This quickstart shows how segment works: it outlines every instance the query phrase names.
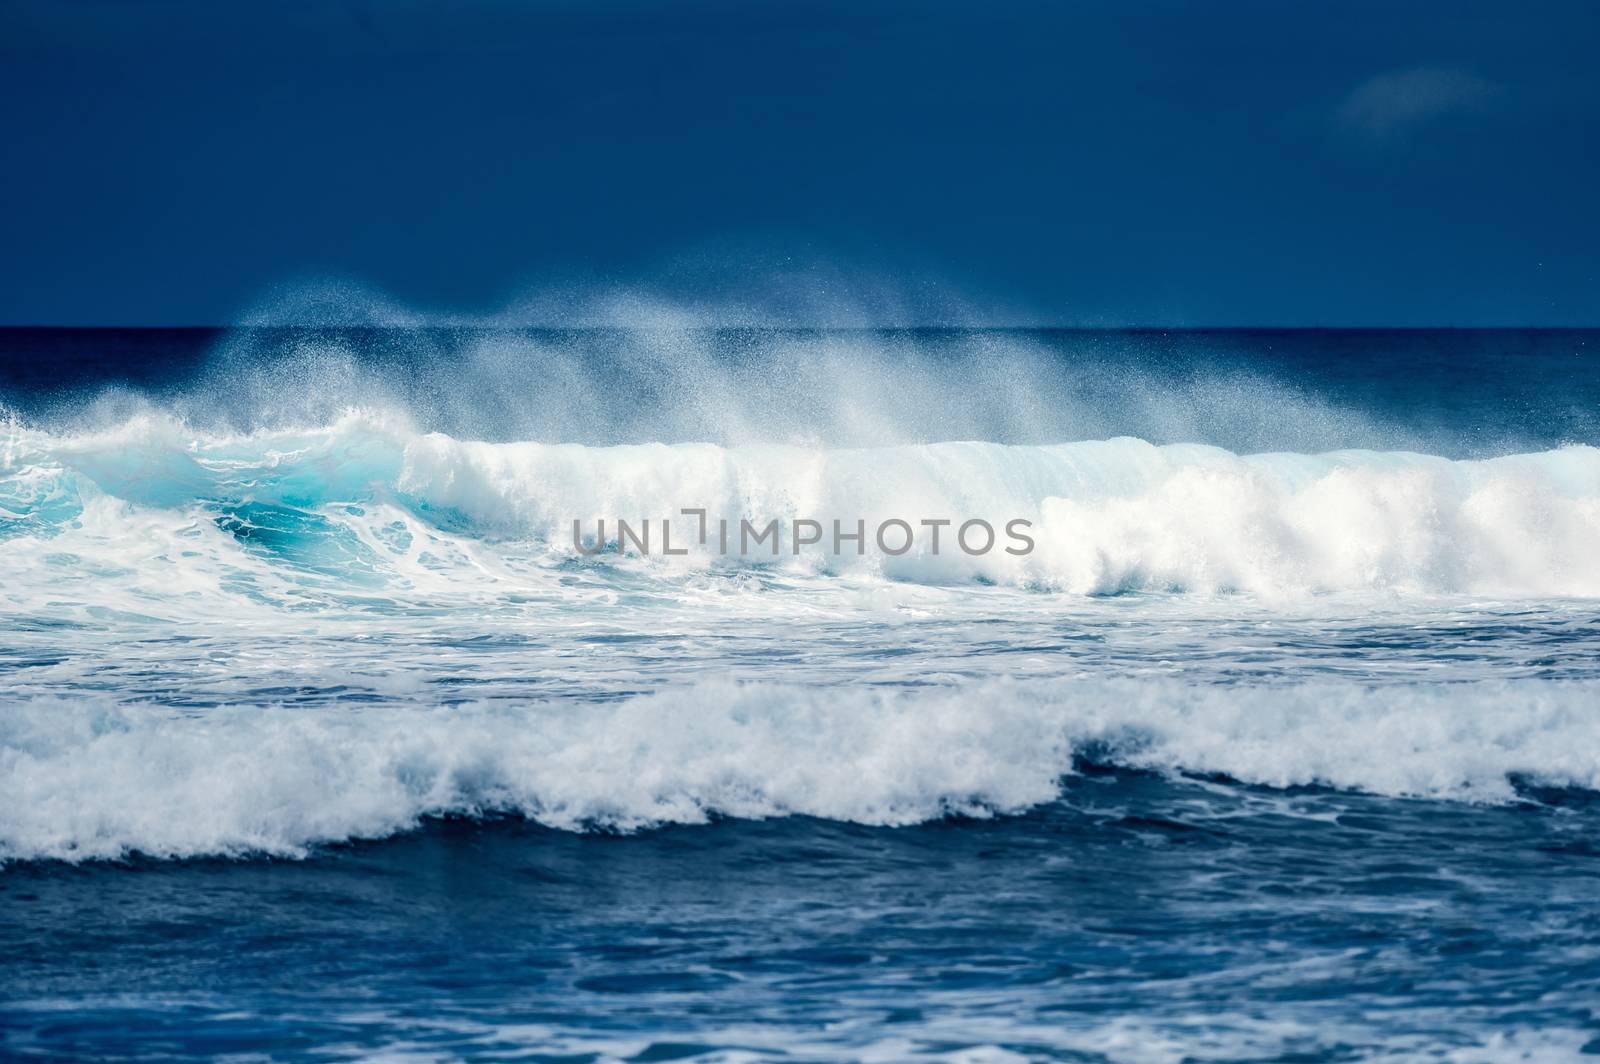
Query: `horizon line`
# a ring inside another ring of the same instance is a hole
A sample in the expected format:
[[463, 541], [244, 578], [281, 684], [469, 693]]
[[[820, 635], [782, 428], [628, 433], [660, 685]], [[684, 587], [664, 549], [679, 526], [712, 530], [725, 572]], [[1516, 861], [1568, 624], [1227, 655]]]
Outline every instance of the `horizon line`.
[[1065, 332], [1096, 333], [1223, 332], [1468, 331], [1600, 331], [1600, 324], [1354, 324], [1214, 324], [1192, 325], [1154, 324], [1107, 325], [930, 323], [861, 325], [746, 323], [700, 323], [664, 326], [639, 326], [587, 323], [519, 323], [429, 322], [401, 323], [258, 322], [254, 323], [202, 324], [0, 323], [0, 331], [181, 331], [272, 330], [412, 331], [416, 330], [545, 331], [718, 331], [827, 332], [956, 331]]

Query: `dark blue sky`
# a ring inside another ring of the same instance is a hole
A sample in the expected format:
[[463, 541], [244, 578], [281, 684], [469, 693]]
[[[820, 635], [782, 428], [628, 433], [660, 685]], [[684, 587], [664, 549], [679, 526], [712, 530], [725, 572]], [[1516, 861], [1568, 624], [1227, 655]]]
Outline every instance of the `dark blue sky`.
[[548, 294], [636, 288], [669, 300], [755, 305], [778, 317], [952, 318], [1071, 324], [1600, 324], [1600, 3], [869, 3], [667, 2], [269, 3], [0, 1], [0, 323], [228, 323], [320, 281], [343, 280], [424, 312], [479, 314], [527, 304], [529, 318], [565, 314]]

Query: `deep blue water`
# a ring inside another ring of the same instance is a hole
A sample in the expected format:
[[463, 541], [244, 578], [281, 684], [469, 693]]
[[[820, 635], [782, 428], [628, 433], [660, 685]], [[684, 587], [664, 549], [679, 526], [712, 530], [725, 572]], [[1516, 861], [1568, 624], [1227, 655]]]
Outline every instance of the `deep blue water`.
[[786, 1051], [801, 1058], [954, 1054], [989, 1046], [1051, 1059], [1176, 1058], [1350, 1060], [1474, 1045], [1516, 1031], [1495, 1057], [1543, 1044], [1556, 1058], [1600, 1048], [1594, 1005], [1600, 978], [1600, 884], [1594, 795], [1552, 793], [1494, 810], [1313, 791], [1276, 792], [1218, 781], [1181, 783], [1122, 771], [1089, 770], [1052, 803], [1017, 817], [889, 829], [807, 819], [672, 827], [625, 838], [556, 832], [517, 822], [441, 822], [397, 839], [335, 848], [312, 860], [163, 862], [13, 869], [0, 884], [9, 1052], [65, 1056], [202, 1054], [512, 1056], [534, 1059], [680, 1059], [715, 1050]]
[[[551, 1059], [1565, 1060], [1600, 1052], [1600, 387], [1592, 331], [696, 332], [665, 327], [587, 331], [434, 330], [0, 331], [0, 1016], [0, 1056], [76, 1059]], [[666, 516], [684, 505], [748, 517], [1027, 516], [1040, 542], [1028, 557], [813, 549], [772, 558], [580, 556], [564, 538], [573, 518]]]

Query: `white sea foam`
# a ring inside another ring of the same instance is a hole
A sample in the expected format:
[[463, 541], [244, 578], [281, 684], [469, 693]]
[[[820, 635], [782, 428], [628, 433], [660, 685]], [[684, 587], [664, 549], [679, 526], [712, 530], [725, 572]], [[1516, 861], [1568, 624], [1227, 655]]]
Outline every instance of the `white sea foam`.
[[[1247, 614], [1301, 616], [1324, 598], [1427, 610], [1438, 596], [1600, 597], [1600, 449], [1573, 448], [1469, 462], [1401, 452], [1240, 455], [1202, 445], [1155, 446], [1139, 439], [1042, 445], [947, 442], [844, 449], [763, 443], [497, 444], [418, 432], [402, 419], [354, 413], [326, 427], [221, 435], [151, 414], [89, 434], [8, 425], [0, 431], [0, 608], [31, 625], [7, 644], [0, 706], [0, 851], [10, 859], [302, 852], [319, 843], [384, 836], [444, 814], [518, 813], [559, 829], [638, 828], [716, 817], [814, 816], [899, 826], [953, 813], [1013, 813], [1052, 800], [1075, 755], [1090, 748], [1128, 766], [1222, 774], [1273, 786], [1303, 783], [1434, 798], [1506, 800], [1513, 775], [1600, 789], [1600, 719], [1592, 681], [1382, 685], [1317, 682], [1361, 641], [1322, 643], [1304, 620], [1278, 656], [1293, 672], [1275, 687], [1199, 686], [1181, 680], [1108, 680], [1121, 671], [1148, 675], [1169, 651], [1192, 663], [1232, 651], [1207, 641], [1207, 624]], [[1021, 558], [994, 551], [979, 558], [921, 543], [901, 557], [822, 547], [765, 562], [747, 594], [735, 578], [752, 572], [698, 549], [685, 558], [578, 558], [570, 542], [572, 520], [661, 518], [704, 506], [713, 520], [984, 518], [1033, 521], [1037, 549]], [[1140, 591], [1165, 601], [1206, 602], [1191, 635], [1162, 633], [1164, 607], [1141, 606], [1139, 632], [1120, 642], [1106, 635], [1130, 619], [1084, 595]], [[918, 650], [849, 626], [946, 618], [942, 649]], [[982, 656], [986, 625], [1005, 611], [1028, 614], [1027, 654]], [[338, 689], [412, 705], [339, 706], [325, 711], [226, 707], [288, 700], [302, 688], [336, 701]], [[764, 673], [781, 683], [682, 680], [736, 671], [799, 641], [809, 652]], [[1095, 639], [1051, 648], [1068, 610], [1099, 610]], [[637, 653], [584, 638], [681, 633]], [[945, 686], [893, 690], [854, 682], [875, 667], [874, 683], [924, 678]], [[499, 701], [460, 708], [425, 708], [435, 698], [492, 694]], [[197, 713], [128, 704], [139, 699], [221, 704]], [[747, 638], [723, 658], [709, 644], [731, 627]], [[802, 625], [821, 618], [840, 629], [805, 641]], [[1052, 681], [970, 680], [1025, 671]], [[506, 645], [489, 651], [473, 641], [486, 635]]]
[[1352, 684], [1251, 688], [1188, 685], [1169, 681], [989, 682], [937, 689], [816, 688], [709, 681], [613, 703], [556, 703], [452, 708], [218, 709], [190, 715], [162, 709], [37, 702], [10, 706], [0, 717], [0, 853], [9, 858], [109, 859], [135, 851], [165, 857], [259, 853], [301, 855], [312, 845], [403, 832], [430, 815], [512, 813], [561, 829], [631, 829], [728, 817], [813, 816], [878, 825], [907, 825], [951, 814], [1014, 813], [1054, 799], [1078, 752], [1132, 767], [1217, 774], [1263, 785], [1319, 784], [1380, 794], [1504, 802], [1516, 778], [1600, 790], [1600, 684], [1544, 682], [1368, 687]]
[[[976, 558], [954, 548], [949, 530], [936, 557], [924, 532], [908, 555], [887, 557], [869, 539], [864, 557], [830, 543], [748, 559], [810, 572], [855, 572], [928, 583], [983, 581], [1078, 593], [1127, 591], [1250, 592], [1267, 597], [1338, 591], [1600, 597], [1600, 450], [1584, 446], [1469, 462], [1394, 451], [1240, 455], [1201, 445], [1156, 446], [1133, 438], [1036, 446], [962, 442], [847, 449], [779, 445], [649, 444], [610, 447], [467, 441], [413, 431], [395, 420], [352, 414], [328, 428], [236, 436], [201, 435], [166, 417], [145, 417], [98, 434], [63, 436], [12, 426], [0, 441], [0, 530], [10, 555], [96, 549], [95, 529], [105, 543], [127, 544], [111, 525], [166, 514], [212, 526], [229, 507], [283, 508], [281, 535], [254, 540], [258, 557], [303, 557], [310, 541], [373, 540], [359, 518], [376, 506], [493, 554], [496, 544], [538, 545], [554, 565], [572, 557], [572, 524], [674, 518], [684, 507], [705, 507], [713, 520], [842, 523], [982, 518], [1000, 529], [1013, 518], [1031, 522], [1036, 549], [1021, 558], [998, 548]], [[379, 583], [396, 576], [394, 562], [377, 557], [352, 567]], [[686, 561], [650, 560], [657, 566], [702, 567], [719, 561], [711, 550], [697, 548]], [[678, 517], [677, 544], [684, 544], [690, 520]], [[83, 514], [97, 505], [116, 508], [91, 520]], [[322, 567], [336, 577], [337, 557]]]

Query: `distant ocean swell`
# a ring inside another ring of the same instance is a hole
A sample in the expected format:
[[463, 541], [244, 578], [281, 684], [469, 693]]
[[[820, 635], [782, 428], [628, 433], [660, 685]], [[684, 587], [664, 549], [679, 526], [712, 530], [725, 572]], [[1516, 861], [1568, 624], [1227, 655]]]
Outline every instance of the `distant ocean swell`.
[[560, 829], [628, 831], [662, 824], [804, 815], [878, 825], [906, 825], [944, 816], [1013, 813], [1054, 799], [1079, 758], [1126, 768], [1216, 775], [1267, 786], [1324, 785], [1379, 794], [1497, 803], [1515, 799], [1524, 784], [1600, 791], [1600, 684], [1524, 682], [1378, 687], [1309, 683], [1280, 687], [1214, 687], [1165, 681], [999, 681], [937, 689], [881, 691], [708, 681], [615, 702], [440, 708], [353, 707], [342, 713], [213, 709], [197, 716], [155, 707], [118, 708], [44, 701], [14, 706], [0, 717], [0, 858], [78, 860], [126, 856], [304, 855], [310, 846], [407, 832], [429, 816], [512, 814]]
[[[902, 556], [822, 545], [731, 560], [697, 548], [685, 559], [625, 559], [610, 551], [600, 561], [661, 574], [740, 562], [827, 576], [847, 573], [926, 583], [986, 582], [1081, 594], [1128, 592], [1247, 592], [1264, 596], [1351, 591], [1600, 597], [1600, 450], [1586, 445], [1475, 461], [1365, 450], [1239, 455], [1204, 445], [1157, 446], [1132, 438], [1048, 445], [953, 442], [865, 448], [661, 443], [600, 447], [573, 444], [476, 442], [412, 430], [394, 419], [353, 413], [324, 428], [231, 435], [200, 432], [156, 414], [96, 432], [64, 433], [13, 424], [0, 429], [0, 536], [8, 555], [10, 604], [23, 607], [53, 579], [50, 557], [107, 555], [106, 564], [146, 564], [125, 554], [134, 528], [179, 579], [203, 560], [247, 555], [282, 569], [369, 588], [397, 590], [453, 569], [445, 542], [490, 555], [514, 545], [542, 569], [574, 563], [571, 523], [671, 518], [683, 507], [705, 507], [713, 520], [866, 520], [942, 518], [1031, 521], [1037, 548], [1029, 555], [930, 553], [924, 541]], [[485, 567], [466, 564], [455, 576], [475, 580]]]

